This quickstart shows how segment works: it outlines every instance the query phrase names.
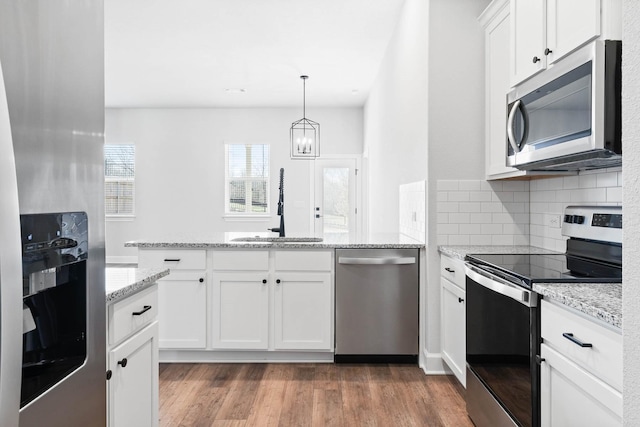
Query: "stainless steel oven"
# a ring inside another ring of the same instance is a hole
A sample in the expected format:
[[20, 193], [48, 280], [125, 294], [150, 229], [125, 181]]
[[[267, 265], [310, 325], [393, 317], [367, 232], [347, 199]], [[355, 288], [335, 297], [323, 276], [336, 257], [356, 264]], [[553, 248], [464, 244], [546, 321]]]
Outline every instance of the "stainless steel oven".
[[540, 426], [540, 372], [537, 360], [540, 348], [540, 321], [538, 307], [539, 297], [534, 290], [535, 283], [582, 283], [586, 282], [619, 283], [622, 277], [622, 208], [618, 206], [570, 206], [565, 209], [561, 234], [568, 236], [566, 253], [553, 253], [546, 251], [533, 253], [469, 254], [466, 261], [466, 313], [467, 411], [477, 427], [492, 426]]
[[[539, 351], [539, 320], [537, 308], [538, 299], [535, 293], [478, 267], [466, 265], [466, 310], [467, 386], [468, 392], [467, 409], [471, 418], [480, 426], [520, 425], [525, 426], [538, 425], [539, 403], [539, 370], [534, 357]], [[483, 386], [491, 391], [491, 395], [482, 392]]]

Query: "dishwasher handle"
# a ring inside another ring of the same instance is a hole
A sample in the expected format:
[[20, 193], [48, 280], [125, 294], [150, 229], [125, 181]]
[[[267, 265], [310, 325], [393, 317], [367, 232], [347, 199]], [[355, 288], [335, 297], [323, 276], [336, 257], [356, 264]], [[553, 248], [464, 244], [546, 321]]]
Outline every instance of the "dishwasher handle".
[[401, 265], [416, 264], [416, 258], [414, 257], [338, 257], [338, 264], [366, 265]]

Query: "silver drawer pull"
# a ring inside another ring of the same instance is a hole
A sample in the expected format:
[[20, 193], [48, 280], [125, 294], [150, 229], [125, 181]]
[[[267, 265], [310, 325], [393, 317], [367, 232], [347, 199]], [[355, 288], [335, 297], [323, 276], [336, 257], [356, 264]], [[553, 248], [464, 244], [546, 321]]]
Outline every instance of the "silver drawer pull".
[[590, 343], [585, 343], [574, 337], [573, 333], [563, 333], [562, 336], [583, 348], [590, 348], [594, 346]]
[[180, 262], [181, 259], [179, 258], [166, 258], [165, 257], [164, 262]]
[[448, 267], [445, 267], [445, 270], [450, 273], [455, 273], [455, 270]]

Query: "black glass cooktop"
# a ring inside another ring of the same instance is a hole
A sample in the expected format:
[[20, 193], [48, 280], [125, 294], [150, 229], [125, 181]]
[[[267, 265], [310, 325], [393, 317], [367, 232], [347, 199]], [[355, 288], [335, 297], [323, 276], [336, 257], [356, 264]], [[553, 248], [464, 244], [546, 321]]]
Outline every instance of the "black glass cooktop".
[[587, 282], [618, 283], [622, 281], [622, 271], [619, 266], [596, 262], [577, 257], [568, 256], [564, 254], [475, 254], [467, 256], [467, 260], [473, 264], [498, 274], [510, 280], [515, 276], [516, 281], [521, 281], [525, 285], [530, 287], [533, 282], [572, 282], [576, 283]]

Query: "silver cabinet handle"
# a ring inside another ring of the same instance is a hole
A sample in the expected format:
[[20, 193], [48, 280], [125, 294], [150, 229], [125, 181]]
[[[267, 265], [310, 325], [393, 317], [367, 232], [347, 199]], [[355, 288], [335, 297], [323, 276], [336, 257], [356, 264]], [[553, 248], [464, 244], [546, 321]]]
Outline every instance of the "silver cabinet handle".
[[338, 261], [340, 265], [341, 264], [366, 265], [397, 265], [416, 264], [416, 257], [339, 257]]
[[465, 267], [466, 276], [475, 282], [489, 289], [513, 299], [529, 307], [533, 307], [537, 306], [537, 299], [531, 297], [536, 295], [535, 293], [521, 287], [513, 284], [504, 279], [481, 270], [467, 264]]
[[455, 270], [448, 267], [445, 267], [445, 270], [450, 273], [455, 273]]
[[519, 153], [520, 149], [515, 139], [515, 135], [513, 130], [513, 126], [515, 118], [515, 115], [521, 104], [521, 100], [516, 100], [508, 116], [507, 127], [507, 132], [508, 140], [515, 153]]

